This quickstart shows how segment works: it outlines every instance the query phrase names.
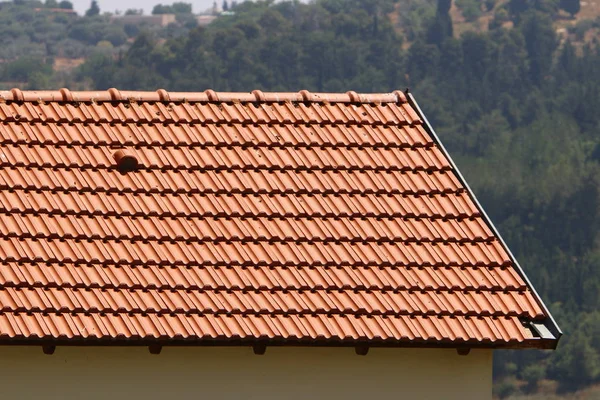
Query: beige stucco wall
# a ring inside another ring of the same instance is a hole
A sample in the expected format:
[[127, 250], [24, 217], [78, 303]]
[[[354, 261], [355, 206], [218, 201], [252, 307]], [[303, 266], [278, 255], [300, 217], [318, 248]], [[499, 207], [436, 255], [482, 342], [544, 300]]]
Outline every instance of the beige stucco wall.
[[453, 349], [371, 349], [367, 356], [356, 356], [353, 348], [283, 348], [269, 347], [263, 356], [254, 355], [251, 348], [217, 347], [165, 347], [160, 355], [150, 355], [147, 348], [99, 347], [58, 347], [52, 356], [44, 355], [40, 347], [0, 347], [0, 391], [2, 399], [86, 399], [90, 400], [151, 399], [181, 400], [188, 399], [354, 399], [459, 399], [491, 399], [492, 352], [488, 350], [472, 350], [468, 356], [459, 356]]

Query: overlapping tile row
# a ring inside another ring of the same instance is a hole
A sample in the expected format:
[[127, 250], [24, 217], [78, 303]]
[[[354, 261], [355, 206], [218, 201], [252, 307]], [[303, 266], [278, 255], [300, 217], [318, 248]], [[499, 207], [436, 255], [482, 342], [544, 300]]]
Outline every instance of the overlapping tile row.
[[191, 242], [174, 239], [170, 241], [87, 239], [54, 239], [9, 237], [0, 238], [0, 260], [14, 261], [89, 262], [127, 264], [176, 265], [311, 265], [315, 264], [332, 266], [341, 265], [392, 265], [427, 266], [509, 266], [511, 261], [497, 242], [456, 243], [414, 242], [381, 243], [367, 242], [356, 243], [350, 242], [293, 242], [239, 241], [219, 242], [215, 241]]
[[[122, 98], [112, 90], [105, 101], [70, 101], [87, 95], [61, 91], [56, 101], [43, 101], [56, 94], [12, 91], [8, 101], [0, 104], [0, 337], [17, 338], [237, 340], [324, 341], [439, 342], [475, 342], [501, 346], [535, 339], [526, 322], [547, 317], [439, 148], [423, 127], [419, 116], [400, 94], [365, 97], [350, 93], [344, 101], [302, 93], [297, 102], [292, 95], [253, 93], [257, 101], [216, 100], [220, 95], [207, 91], [205, 101], [168, 101], [166, 92]], [[114, 154], [118, 149], [138, 159], [138, 169], [127, 173], [118, 170]]]
[[[383, 194], [332, 194], [324, 193], [319, 196], [308, 194], [286, 193], [200, 193], [191, 195], [186, 193], [160, 193], [104, 192], [100, 195], [91, 191], [25, 190], [12, 188], [8, 190], [0, 190], [0, 212], [9, 213], [42, 213], [66, 215], [137, 216], [161, 216], [165, 218], [180, 217], [269, 217], [274, 218], [329, 217], [333, 218], [349, 217], [410, 218], [447, 219], [456, 218], [458, 222], [469, 221], [481, 215], [465, 193], [439, 193], [422, 196]], [[471, 224], [466, 222], [462, 229], [469, 229]]]
[[116, 122], [112, 124], [74, 123], [4, 122], [0, 131], [0, 143], [8, 145], [15, 144], [77, 145], [96, 146], [204, 146], [217, 147], [230, 146], [253, 147], [274, 147], [287, 146], [302, 147], [313, 146], [325, 148], [336, 147], [407, 148], [433, 147], [434, 143], [421, 125], [359, 125], [331, 125], [311, 124], [289, 125], [228, 124], [177, 124], [173, 123], [153, 124], [140, 124]]
[[306, 315], [246, 315], [148, 314], [50, 313], [46, 314], [0, 313], [0, 338], [105, 339], [162, 339], [168, 341], [188, 339], [192, 343], [202, 340], [215, 340], [230, 341], [238, 339], [254, 340], [261, 339], [276, 340], [280, 343], [311, 343], [315, 341], [326, 341], [333, 344], [360, 341], [380, 342], [394, 345], [401, 342], [449, 344], [476, 343], [495, 345], [499, 343], [516, 344], [533, 339], [531, 332], [523, 326], [518, 317], [449, 317], [403, 316], [394, 317], [359, 315], [328, 315], [324, 314]]
[[483, 292], [479, 294], [473, 291], [410, 291], [316, 290], [187, 290], [103, 289], [25, 288], [5, 288], [0, 290], [0, 312], [36, 312], [141, 313], [224, 314], [313, 314], [317, 313], [334, 314], [402, 315], [459, 316], [525, 316], [529, 318], [544, 317], [542, 312], [529, 292]]
[[128, 289], [197, 290], [336, 290], [408, 290], [447, 291], [453, 290], [526, 291], [526, 286], [514, 269], [503, 267], [409, 267], [329, 266], [313, 264], [309, 267], [295, 266], [202, 266], [122, 265], [94, 263], [58, 263], [16, 262], [5, 262], [0, 272], [0, 283], [1, 287], [80, 288]]
[[[437, 147], [401, 148], [317, 147], [261, 147], [245, 148], [241, 147], [159, 146], [148, 146], [133, 150], [140, 160], [141, 169], [178, 170], [282, 170], [372, 170], [389, 171], [393, 170], [414, 171], [437, 171], [450, 170], [450, 166]], [[90, 150], [90, 146], [74, 146], [66, 147], [59, 145], [29, 144], [25, 149], [22, 144], [3, 145], [0, 157], [0, 167], [24, 167], [34, 168], [50, 166], [57, 168], [104, 169], [114, 169], [113, 149], [106, 147]]]
[[256, 103], [252, 104], [232, 103], [189, 103], [171, 104], [143, 102], [117, 102], [65, 104], [36, 102], [0, 102], [0, 120], [8, 122], [78, 123], [82, 122], [99, 123], [179, 123], [184, 124], [197, 123], [224, 124], [235, 123], [258, 124], [325, 124], [412, 125], [420, 122], [420, 118], [408, 104], [361, 104], [284, 102], [280, 103]]
[[81, 215], [76, 218], [68, 215], [9, 213], [0, 217], [0, 236], [27, 238], [67, 239], [142, 240], [164, 241], [181, 240], [188, 242], [225, 241], [314, 242], [468, 242], [493, 241], [494, 237], [480, 216], [467, 223], [459, 223], [455, 219], [444, 221], [440, 219], [392, 218], [377, 218], [371, 217], [335, 219], [329, 218], [275, 218], [269, 217], [249, 218], [239, 217], [234, 219], [214, 218], [167, 218], [154, 216], [140, 217], [121, 216], [117, 218], [105, 218], [87, 215]]
[[37, 190], [148, 193], [184, 193], [188, 194], [209, 193], [257, 193], [368, 194], [426, 194], [455, 193], [462, 191], [460, 184], [452, 174], [441, 171], [380, 172], [369, 170], [322, 170], [317, 174], [313, 171], [278, 170], [274, 171], [256, 170], [224, 170], [174, 171], [140, 170], [135, 173], [122, 176], [115, 170], [109, 171], [90, 169], [39, 167], [35, 168], [11, 167], [0, 169], [0, 190], [14, 190], [18, 189]]

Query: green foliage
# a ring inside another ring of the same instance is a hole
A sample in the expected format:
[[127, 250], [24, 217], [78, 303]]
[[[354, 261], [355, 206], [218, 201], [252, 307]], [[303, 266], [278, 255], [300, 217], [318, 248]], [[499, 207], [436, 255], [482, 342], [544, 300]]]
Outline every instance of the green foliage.
[[177, 14], [191, 14], [192, 12], [192, 6], [190, 3], [180, 2], [174, 2], [171, 7], [172, 7], [173, 12]]
[[533, 9], [540, 12], [552, 17], [558, 12], [559, 6], [559, 0], [535, 0], [533, 3]]
[[544, 365], [540, 364], [531, 364], [524, 368], [521, 374], [522, 379], [525, 380], [526, 384], [525, 390], [528, 392], [535, 392], [539, 381], [546, 376], [546, 369]]
[[453, 36], [453, 25], [449, 13], [451, 5], [451, 1], [445, 0], [438, 0], [436, 13], [435, 17], [431, 23], [427, 32], [427, 43], [434, 44], [440, 46], [446, 39]]
[[518, 392], [518, 388], [516, 383], [511, 379], [505, 379], [498, 383], [494, 387], [494, 392], [496, 396], [500, 399], [504, 399]]
[[526, 13], [528, 11], [537, 11], [542, 13], [548, 16], [553, 16], [557, 13], [558, 9], [558, 5], [559, 0], [508, 0], [508, 9], [510, 14], [515, 22], [519, 21], [522, 14]]
[[453, 36], [453, 26], [451, 18], [448, 14], [443, 14], [437, 13], [428, 30], [427, 35], [427, 42], [431, 44], [440, 45], [448, 38]]
[[529, 9], [529, 5], [527, 0], [509, 0], [508, 3], [508, 9], [510, 14], [513, 18], [517, 18], [523, 13]]
[[567, 12], [573, 17], [579, 12], [581, 7], [580, 0], [560, 0], [559, 7]]
[[586, 315], [585, 320], [579, 323], [577, 327], [586, 331], [574, 330], [571, 336], [566, 339], [561, 352], [556, 353], [551, 364], [551, 376], [559, 379], [562, 390], [573, 390], [597, 381], [600, 376], [600, 355], [598, 351], [598, 347], [593, 347], [592, 342], [598, 339], [588, 335], [600, 335], [600, 316], [597, 312]]
[[180, 2], [176, 2], [171, 5], [165, 5], [159, 4], [155, 6], [152, 11], [152, 15], [165, 14], [192, 14], [192, 6], [190, 3]]
[[127, 15], [143, 15], [143, 9], [133, 9], [129, 8], [131, 9], [127, 9], [124, 14]]
[[[58, 0], [37, 1], [33, 0], [25, 0], [16, 2], [0, 2], [0, 70], [4, 72], [0, 80], [4, 87], [20, 86], [40, 89], [44, 88], [51, 89], [69, 84], [74, 88], [85, 88], [86, 83], [74, 81], [71, 66], [80, 61], [75, 59], [85, 58], [97, 52], [113, 57], [129, 46], [128, 40], [130, 36], [125, 30], [126, 26], [117, 22], [106, 15], [100, 15], [94, 11], [97, 2], [93, 1], [87, 16], [79, 16], [73, 13], [65, 13], [52, 10], [61, 7], [71, 7], [66, 3], [61, 4]], [[13, 72], [20, 63], [24, 64], [24, 72]], [[38, 66], [35, 71], [30, 68], [32, 58], [36, 60]], [[166, 29], [156, 27], [160, 34], [166, 34]], [[130, 31], [132, 35], [138, 33], [137, 28]], [[190, 30], [182, 27], [182, 34]]]
[[58, 4], [58, 8], [65, 9], [73, 10], [73, 5], [70, 1], [64, 0]]
[[106, 40], [110, 42], [115, 46], [119, 46], [125, 43], [127, 39], [127, 35], [125, 32], [124, 27], [118, 24], [110, 24], [106, 17], [98, 17], [83, 19], [79, 19], [75, 21], [68, 27], [67, 34], [69, 38], [80, 41], [94, 47], [99, 41]]
[[168, 14], [172, 13], [172, 7], [167, 5], [158, 4], [153, 7], [152, 14], [155, 15], [164, 14]]
[[524, 15], [521, 25], [521, 29], [526, 40], [526, 47], [528, 52], [530, 63], [530, 76], [535, 82], [540, 83], [550, 71], [552, 64], [553, 54], [557, 47], [558, 43], [551, 19], [547, 15], [534, 11], [530, 11]]
[[501, 8], [494, 13], [494, 18], [490, 21], [489, 25], [489, 29], [492, 30], [497, 29], [502, 27], [502, 26], [505, 22], [509, 21], [509, 15], [506, 9], [502, 8]]
[[32, 76], [37, 75], [38, 79], [40, 74], [47, 74], [51, 71], [51, 67], [45, 60], [40, 57], [30, 56], [32, 57], [22, 57], [12, 62], [3, 65], [2, 72], [2, 81], [24, 82], [28, 82]]
[[[481, 4], [481, 0], [456, 0], [456, 5], [461, 11], [466, 20], [471, 22], [476, 20], [482, 15]], [[493, 2], [492, 5], [493, 8]]]
[[584, 19], [579, 21], [574, 25], [568, 26], [568, 31], [570, 34], [574, 34], [577, 41], [583, 41], [586, 33], [591, 29], [600, 27], [600, 19], [592, 20]]
[[91, 17], [96, 16], [100, 14], [100, 9], [96, 0], [93, 0], [90, 7], [86, 12], [85, 14], [87, 17]]
[[442, 14], [448, 14], [451, 8], [452, 2], [451, 0], [438, 0], [437, 3], [437, 13]]

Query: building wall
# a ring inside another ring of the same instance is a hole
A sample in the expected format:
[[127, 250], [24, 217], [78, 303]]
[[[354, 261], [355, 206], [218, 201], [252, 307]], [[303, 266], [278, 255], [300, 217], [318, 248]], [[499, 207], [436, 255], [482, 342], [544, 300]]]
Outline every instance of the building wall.
[[195, 17], [198, 25], [201, 26], [206, 26], [213, 22], [217, 17], [218, 16], [210, 15], [200, 15]]
[[182, 400], [187, 399], [287, 399], [293, 400], [300, 399], [443, 399], [448, 400], [491, 399], [492, 373], [492, 350], [472, 350], [468, 356], [459, 356], [453, 349], [371, 349], [367, 356], [356, 356], [353, 348], [312, 348], [268, 347], [265, 355], [255, 355], [250, 347], [165, 347], [160, 355], [151, 355], [145, 347], [58, 347], [53, 355], [44, 355], [40, 347], [0, 347], [0, 368], [2, 399], [85, 399], [89, 400], [152, 399]]

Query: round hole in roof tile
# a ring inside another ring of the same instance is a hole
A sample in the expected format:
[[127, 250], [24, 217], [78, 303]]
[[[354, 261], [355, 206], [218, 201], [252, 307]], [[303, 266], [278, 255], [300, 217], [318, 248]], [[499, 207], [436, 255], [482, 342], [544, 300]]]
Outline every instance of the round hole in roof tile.
[[117, 164], [117, 170], [123, 174], [129, 172], [135, 171], [138, 167], [138, 161], [136, 157], [130, 154], [129, 154], [122, 150], [118, 150], [113, 153], [113, 157]]

